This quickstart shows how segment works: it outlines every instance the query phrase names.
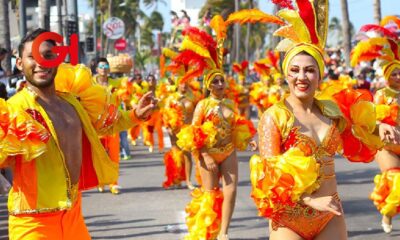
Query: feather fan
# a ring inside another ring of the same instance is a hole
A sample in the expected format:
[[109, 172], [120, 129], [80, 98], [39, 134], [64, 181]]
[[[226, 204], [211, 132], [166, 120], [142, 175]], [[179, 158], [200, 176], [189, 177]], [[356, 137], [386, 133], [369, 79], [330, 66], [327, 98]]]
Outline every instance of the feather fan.
[[262, 11], [258, 9], [245, 9], [234, 13], [230, 14], [226, 22], [224, 22], [228, 25], [229, 25], [233, 23], [237, 23], [241, 24], [248, 23], [254, 23], [258, 22], [265, 23], [274, 23], [280, 25], [284, 25], [284, 22], [279, 18], [275, 16], [267, 14]]
[[210, 27], [215, 31], [217, 38], [217, 40], [224, 39], [226, 38], [227, 33], [227, 29], [226, 24], [221, 15], [216, 15], [211, 19], [210, 23]]
[[355, 66], [361, 61], [370, 60], [372, 59], [368, 59], [368, 56], [373, 56], [377, 57], [382, 55], [383, 54], [379, 52], [383, 49], [383, 45], [387, 44], [387, 40], [384, 38], [373, 38], [363, 41], [359, 42], [353, 50], [351, 54], [351, 66]]
[[397, 39], [397, 35], [396, 34], [381, 26], [374, 24], [369, 24], [362, 26], [360, 30], [362, 32], [368, 32], [372, 31], [377, 32], [389, 38], [396, 39]]
[[390, 15], [391, 16], [387, 16], [382, 19], [380, 23], [381, 26], [384, 26], [388, 24], [392, 23], [396, 24], [399, 29], [400, 27], [400, 18], [398, 16]]

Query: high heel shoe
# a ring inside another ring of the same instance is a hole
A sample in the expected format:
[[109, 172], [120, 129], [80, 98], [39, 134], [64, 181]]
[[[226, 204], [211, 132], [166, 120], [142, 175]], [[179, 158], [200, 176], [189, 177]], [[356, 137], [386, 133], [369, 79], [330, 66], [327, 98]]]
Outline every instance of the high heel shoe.
[[388, 224], [382, 221], [381, 227], [382, 226], [384, 232], [387, 233], [391, 233], [392, 231], [392, 225], [390, 224]]
[[111, 186], [110, 187], [110, 191], [113, 195], [117, 195], [120, 194], [120, 188], [122, 188], [118, 185], [113, 185]]
[[229, 238], [227, 234], [219, 234], [217, 238], [217, 240], [229, 240]]
[[195, 187], [191, 182], [187, 182], [187, 184], [186, 184], [188, 189], [190, 190], [194, 190], [195, 188]]

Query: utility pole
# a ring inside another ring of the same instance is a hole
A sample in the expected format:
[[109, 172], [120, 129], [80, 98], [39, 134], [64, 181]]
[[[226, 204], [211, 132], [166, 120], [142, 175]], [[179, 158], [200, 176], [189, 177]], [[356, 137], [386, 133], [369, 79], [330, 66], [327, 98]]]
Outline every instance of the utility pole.
[[19, 16], [20, 20], [19, 25], [19, 33], [21, 40], [25, 37], [27, 31], [26, 16], [26, 8], [25, 4], [26, 0], [19, 0]]
[[[238, 62], [239, 62], [240, 48], [239, 49], [240, 43], [239, 45], [240, 39], [240, 25], [237, 23], [236, 23], [234, 28], [235, 36], [235, 47], [234, 45], [235, 51], [235, 61]], [[239, 0], [235, 0], [235, 12], [239, 11]]]
[[62, 17], [62, 0], [56, 0], [57, 12], [58, 29], [58, 33], [61, 35], [63, 35], [62, 20], [63, 20]]
[[376, 24], [380, 24], [381, 18], [381, 4], [380, 0], [374, 0], [373, 2], [374, 16], [374, 20]]
[[[66, 35], [67, 39], [68, 42], [71, 34], [76, 33], [78, 36], [78, 43], [79, 41], [79, 28], [78, 17], [77, 0], [70, 0], [65, 2], [69, 3], [68, 4], [68, 10], [69, 18], [68, 16], [69, 24], [67, 24], [67, 27], [69, 30]], [[80, 62], [82, 55], [81, 49], [79, 46], [79, 62]]]
[[96, 60], [98, 56], [97, 45], [97, 0], [93, 0], [93, 38], [94, 44], [93, 42], [94, 50], [94, 56]]

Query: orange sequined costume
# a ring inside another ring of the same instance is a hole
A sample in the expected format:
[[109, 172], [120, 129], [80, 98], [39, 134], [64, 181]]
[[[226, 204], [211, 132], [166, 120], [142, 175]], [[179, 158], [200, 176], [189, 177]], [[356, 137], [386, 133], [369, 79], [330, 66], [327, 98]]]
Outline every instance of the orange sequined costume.
[[[375, 128], [374, 105], [369, 101], [372, 99], [370, 95], [351, 90], [344, 90], [332, 96], [337, 105], [330, 100], [313, 100], [323, 115], [331, 120], [330, 126], [320, 144], [316, 140], [301, 133], [299, 127], [293, 125], [295, 120], [294, 115], [286, 106], [283, 100], [274, 105], [263, 114], [259, 124], [259, 140], [260, 156], [253, 156], [250, 162], [252, 190], [252, 197], [259, 211], [259, 215], [272, 219], [272, 228], [287, 227], [306, 239], [313, 239], [326, 225], [335, 216], [331, 213], [318, 211], [301, 203], [299, 198], [304, 194], [311, 194], [317, 190], [324, 181], [335, 180], [333, 157], [336, 151], [343, 150], [343, 155], [351, 161], [356, 162], [371, 162], [378, 149], [382, 147], [382, 143], [378, 137], [371, 134]], [[372, 127], [367, 131], [361, 132], [354, 130], [367, 125]], [[332, 191], [331, 195], [339, 201], [338, 194]]]
[[[297, 201], [300, 196], [299, 194], [306, 192], [310, 193], [317, 189], [322, 181], [327, 181], [335, 178], [335, 174], [325, 174], [325, 172], [333, 172], [334, 168], [333, 156], [341, 143], [338, 121], [340, 121], [340, 114], [334, 115], [327, 111], [323, 112], [325, 116], [332, 119], [332, 123], [322, 142], [318, 143], [312, 138], [300, 133], [300, 128], [293, 126], [294, 116], [286, 107], [283, 100], [266, 111], [261, 118], [258, 131], [260, 135], [259, 140], [260, 153], [263, 158], [253, 157], [251, 161], [251, 179], [254, 188], [252, 194], [261, 215], [272, 219], [272, 225], [273, 229], [283, 226], [291, 229], [305, 239], [311, 239], [319, 233], [335, 215], [329, 212], [320, 212], [299, 202], [292, 202], [291, 194], [296, 195]], [[270, 187], [275, 196], [267, 196], [273, 198], [279, 198], [281, 203], [271, 203], [268, 199], [262, 198], [260, 194], [267, 194], [264, 189]], [[282, 164], [281, 169], [275, 168], [275, 164]], [[320, 106], [321, 112], [325, 108], [321, 102]], [[294, 176], [296, 176], [296, 188], [294, 184]], [[263, 177], [264, 171], [270, 172]], [[284, 172], [289, 171], [291, 175]]]
[[[244, 150], [256, 132], [251, 122], [240, 117], [234, 106], [233, 100], [225, 99], [219, 100], [212, 97], [209, 97], [200, 101], [196, 107], [195, 113], [193, 119], [193, 125], [183, 128], [178, 135], [178, 139], [177, 144], [184, 149], [192, 152], [197, 162], [200, 160], [200, 149], [204, 147], [209, 155], [219, 164], [228, 158], [237, 149]], [[221, 207], [223, 200], [222, 190], [216, 189], [210, 192], [198, 189], [192, 193], [193, 199], [185, 209], [188, 214], [187, 223], [189, 230], [189, 234], [186, 239], [204, 239], [196, 236], [202, 236], [206, 239], [213, 239], [218, 235], [221, 219]], [[207, 214], [211, 214], [210, 221], [205, 222], [209, 216]]]
[[[204, 150], [219, 164], [226, 160], [228, 156], [235, 153], [235, 148], [241, 149], [245, 149], [256, 132], [251, 122], [245, 119], [238, 117], [232, 101], [223, 98], [219, 99], [209, 97], [202, 100], [197, 104], [193, 118], [192, 125], [182, 128], [177, 135], [178, 138], [177, 145], [182, 149], [193, 153], [198, 161], [200, 154], [200, 150]], [[216, 39], [206, 32], [196, 28], [187, 28], [183, 33], [184, 39], [180, 48], [180, 52], [177, 56], [173, 58], [172, 68], [178, 69], [181, 66], [186, 66], [185, 73], [181, 81], [191, 79], [204, 74], [204, 88], [211, 91], [211, 84], [214, 79], [219, 78], [226, 79], [222, 70], [223, 65], [224, 49], [223, 43], [226, 37], [227, 25], [235, 21], [224, 20], [221, 15], [215, 15], [209, 24], [216, 34]], [[223, 199], [222, 192], [219, 188], [208, 191], [195, 189], [192, 194], [193, 198], [186, 208], [187, 216], [186, 221], [189, 232], [185, 239], [195, 240], [200, 239], [215, 239], [219, 233], [220, 229], [222, 213], [220, 215]]]

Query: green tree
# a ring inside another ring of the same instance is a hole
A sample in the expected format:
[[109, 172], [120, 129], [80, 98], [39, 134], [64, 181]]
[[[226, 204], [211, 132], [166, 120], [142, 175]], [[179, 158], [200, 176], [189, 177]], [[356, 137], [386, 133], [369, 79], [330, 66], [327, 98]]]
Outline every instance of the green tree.
[[140, 70], [143, 71], [145, 70], [146, 63], [150, 60], [151, 56], [151, 50], [147, 50], [142, 52], [138, 51], [136, 52], [134, 60], [135, 64], [135, 68]]
[[158, 9], [159, 3], [163, 3], [166, 7], [167, 4], [165, 0], [143, 0], [144, 5], [148, 8], [156, 7], [155, 8], [157, 11]]
[[161, 32], [163, 30], [164, 24], [164, 20], [160, 12], [156, 11], [153, 11], [150, 16], [149, 19], [149, 27], [150, 27], [155, 30], [159, 30]]

